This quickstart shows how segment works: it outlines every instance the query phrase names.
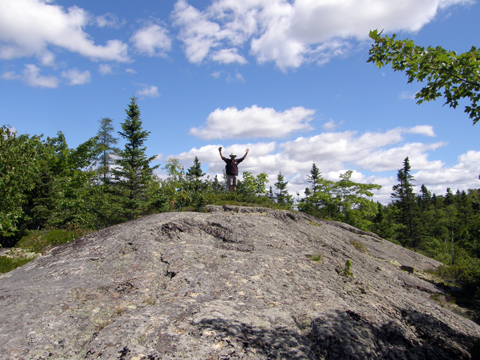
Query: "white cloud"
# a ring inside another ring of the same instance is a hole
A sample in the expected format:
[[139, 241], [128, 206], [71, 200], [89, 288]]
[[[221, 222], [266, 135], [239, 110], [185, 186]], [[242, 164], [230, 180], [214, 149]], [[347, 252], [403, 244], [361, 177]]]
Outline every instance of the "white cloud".
[[239, 111], [236, 107], [230, 107], [223, 110], [218, 108], [208, 116], [206, 124], [200, 128], [191, 128], [189, 134], [206, 140], [217, 139], [240, 138], [257, 138], [261, 137], [270, 138], [280, 138], [294, 132], [312, 130], [310, 123], [316, 110], [307, 109], [297, 106], [279, 113], [272, 108], [261, 108], [254, 105]]
[[432, 137], [436, 137], [432, 126], [426, 125], [420, 125], [416, 126], [407, 130], [408, 133], [425, 135], [426, 136]]
[[137, 72], [136, 70], [129, 68], [128, 68], [124, 71], [130, 74], [136, 74]]
[[149, 85], [143, 84], [141, 89], [138, 92], [139, 95], [142, 96], [156, 98], [154, 97], [159, 97], [160, 95], [157, 87], [153, 85]]
[[189, 61], [193, 63], [201, 63], [210, 51], [210, 48], [220, 45], [219, 40], [223, 38], [220, 27], [217, 23], [209, 21], [207, 15], [199, 11], [192, 6], [188, 5], [185, 0], [179, 0], [175, 5], [174, 11], [172, 15], [175, 24], [181, 28], [179, 35], [180, 40], [184, 42], [186, 55]]
[[166, 56], [166, 52], [170, 51], [172, 42], [168, 34], [166, 29], [160, 26], [155, 24], [151, 24], [140, 29], [134, 34], [130, 40], [138, 51], [149, 56]]
[[383, 29], [387, 32], [416, 32], [434, 18], [439, 10], [457, 4], [471, 4], [471, 0], [406, 0], [400, 1], [378, 0], [344, 0], [338, 1], [286, 0], [214, 0], [211, 5], [202, 11], [188, 4], [186, 0], [178, 0], [172, 15], [175, 25], [180, 28], [179, 40], [183, 41], [187, 58], [194, 63], [200, 63], [206, 59], [227, 63], [248, 61], [239, 52], [249, 45], [251, 53], [259, 63], [273, 62], [282, 70], [299, 67], [304, 63], [314, 61], [320, 64], [327, 62], [333, 57], [348, 54], [352, 47], [352, 40], [361, 41], [367, 40], [370, 29]]
[[209, 75], [213, 76], [212, 77], [216, 79], [219, 78], [223, 71], [215, 71]]
[[108, 40], [104, 46], [95, 44], [89, 35], [83, 30], [90, 21], [90, 17], [86, 11], [76, 6], [71, 7], [66, 10], [61, 6], [38, 0], [1, 0], [0, 5], [0, 59], [10, 59], [35, 55], [45, 64], [53, 62], [53, 55], [48, 47], [57, 47], [94, 59], [119, 61], [123, 62], [128, 60], [127, 52], [128, 46], [119, 40]]
[[239, 54], [238, 53], [238, 49], [232, 48], [230, 49], [222, 49], [212, 54], [211, 59], [219, 63], [228, 64], [233, 63], [246, 64], [247, 62], [245, 58]]
[[32, 64], [26, 64], [21, 74], [17, 74], [16, 72], [12, 71], [6, 72], [2, 74], [1, 78], [5, 80], [21, 80], [27, 85], [33, 87], [39, 87], [54, 88], [58, 87], [60, 82], [58, 78], [54, 76], [44, 76], [40, 75], [40, 69], [36, 66]]
[[108, 74], [112, 74], [113, 73], [112, 66], [108, 64], [100, 64], [99, 67], [99, 72], [104, 75]]
[[337, 123], [336, 124], [334, 120], [331, 120], [323, 125], [322, 124], [323, 129], [327, 131], [331, 131], [335, 130], [335, 129], [343, 124], [343, 121]]
[[104, 27], [119, 28], [125, 24], [126, 22], [125, 20], [119, 21], [118, 17], [116, 15], [109, 13], [104, 14], [106, 15], [97, 16], [95, 19], [97, 26], [102, 27], [100, 28]]
[[80, 85], [91, 82], [91, 76], [89, 71], [88, 70], [81, 72], [77, 69], [70, 69], [61, 73], [62, 77], [68, 80], [69, 81], [69, 85]]
[[5, 80], [12, 80], [19, 79], [22, 77], [19, 75], [15, 73], [17, 72], [13, 71], [7, 71], [2, 74], [1, 78]]

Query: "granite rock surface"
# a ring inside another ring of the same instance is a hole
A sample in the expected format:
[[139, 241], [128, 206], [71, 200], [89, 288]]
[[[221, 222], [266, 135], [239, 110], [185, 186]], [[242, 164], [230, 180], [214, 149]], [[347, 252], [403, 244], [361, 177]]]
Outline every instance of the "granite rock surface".
[[[443, 294], [443, 290], [417, 276], [427, 270], [437, 268], [440, 263], [345, 224], [320, 220], [303, 214], [260, 208], [207, 206], [208, 213], [167, 213], [153, 215], [96, 232], [54, 249], [26, 265], [0, 277], [0, 359], [319, 359], [470, 359], [469, 348], [472, 337], [480, 337], [480, 326], [439, 305], [430, 297], [435, 294]], [[351, 260], [350, 277], [345, 270], [346, 260]]]

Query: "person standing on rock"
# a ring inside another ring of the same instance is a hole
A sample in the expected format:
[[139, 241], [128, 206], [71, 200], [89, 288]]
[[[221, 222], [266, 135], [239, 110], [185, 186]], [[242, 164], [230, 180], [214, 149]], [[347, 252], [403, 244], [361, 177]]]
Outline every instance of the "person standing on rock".
[[229, 192], [236, 191], [238, 172], [238, 164], [242, 162], [246, 157], [249, 151], [248, 147], [245, 154], [242, 158], [236, 159], [236, 154], [232, 153], [230, 155], [230, 159], [224, 157], [222, 153], [222, 147], [219, 147], [219, 153], [222, 159], [226, 164], [225, 170], [228, 177]]

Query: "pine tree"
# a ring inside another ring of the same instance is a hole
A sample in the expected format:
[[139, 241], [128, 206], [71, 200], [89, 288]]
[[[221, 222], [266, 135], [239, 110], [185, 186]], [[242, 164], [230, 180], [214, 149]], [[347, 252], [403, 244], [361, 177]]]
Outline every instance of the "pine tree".
[[410, 173], [411, 167], [409, 163], [409, 159], [408, 157], [404, 159], [403, 168], [398, 170], [397, 179], [400, 182], [392, 187], [393, 192], [390, 196], [395, 199], [394, 204], [398, 208], [397, 217], [397, 222], [403, 225], [403, 231], [399, 231], [399, 240], [402, 246], [412, 245], [415, 250], [418, 247], [421, 237], [419, 222], [419, 211], [413, 191], [413, 186], [414, 177]]
[[126, 139], [125, 148], [119, 152], [119, 159], [116, 160], [117, 169], [112, 169], [112, 173], [114, 174], [119, 197], [119, 202], [121, 206], [119, 210], [121, 217], [129, 220], [145, 214], [148, 204], [148, 200], [145, 195], [147, 190], [147, 186], [153, 177], [153, 170], [159, 167], [159, 164], [150, 168], [150, 162], [154, 160], [155, 156], [149, 157], [146, 156], [146, 147], [143, 146], [150, 132], [143, 130], [139, 107], [136, 102], [136, 98], [132, 97], [128, 109], [125, 110], [127, 115], [125, 121], [121, 124], [122, 130], [118, 132], [122, 138]]
[[118, 154], [119, 149], [114, 146], [118, 143], [118, 138], [116, 138], [112, 135], [114, 128], [112, 124], [113, 120], [107, 117], [99, 120], [100, 127], [97, 133], [98, 140], [97, 141], [97, 146], [101, 152], [98, 158], [99, 165], [98, 172], [100, 175], [102, 183], [105, 185], [109, 183], [111, 175], [111, 167], [114, 163], [113, 155]]

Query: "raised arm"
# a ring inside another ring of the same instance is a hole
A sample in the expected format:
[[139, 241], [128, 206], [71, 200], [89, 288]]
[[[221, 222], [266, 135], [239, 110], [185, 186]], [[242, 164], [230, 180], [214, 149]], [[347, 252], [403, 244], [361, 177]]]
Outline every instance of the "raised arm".
[[224, 157], [222, 153], [222, 147], [219, 147], [218, 151], [219, 150], [220, 157], [223, 159], [224, 159]]

